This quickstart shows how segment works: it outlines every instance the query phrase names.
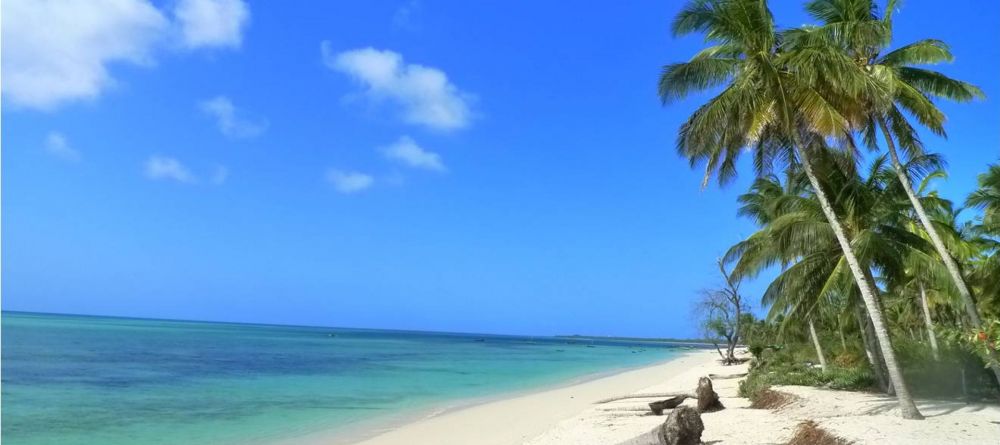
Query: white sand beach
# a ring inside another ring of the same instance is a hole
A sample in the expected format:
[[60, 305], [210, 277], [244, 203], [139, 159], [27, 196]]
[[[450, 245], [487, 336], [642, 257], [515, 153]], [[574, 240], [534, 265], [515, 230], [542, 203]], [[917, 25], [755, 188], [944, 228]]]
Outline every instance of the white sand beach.
[[[717, 363], [718, 355], [713, 351], [698, 351], [667, 362], [582, 383], [478, 405], [413, 422], [362, 442], [357, 445], [447, 445], [451, 444], [512, 445], [612, 445], [646, 432], [663, 422], [666, 416], [649, 416], [647, 404], [655, 398], [637, 398], [601, 403], [603, 399], [632, 394], [692, 391], [701, 375], [743, 373], [747, 365], [723, 366]], [[899, 418], [893, 399], [881, 395], [800, 387], [778, 387], [774, 389], [796, 396], [796, 400], [778, 410], [750, 409], [748, 400], [737, 397], [738, 379], [715, 379], [714, 385], [726, 409], [701, 415], [706, 428], [701, 439], [707, 444], [775, 444], [787, 442], [800, 422], [810, 420], [832, 433], [859, 444], [983, 444], [1000, 443], [1000, 406], [928, 401], [917, 403], [928, 419], [921, 421], [909, 421]]]

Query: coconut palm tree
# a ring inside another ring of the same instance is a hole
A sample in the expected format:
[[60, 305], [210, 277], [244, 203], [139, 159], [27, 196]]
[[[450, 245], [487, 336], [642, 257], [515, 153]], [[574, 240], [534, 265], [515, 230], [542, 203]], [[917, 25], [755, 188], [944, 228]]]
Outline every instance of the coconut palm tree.
[[979, 188], [972, 193], [967, 199], [966, 206], [977, 208], [983, 211], [982, 222], [983, 229], [988, 233], [995, 235], [1000, 235], [1000, 164], [994, 164], [989, 166], [988, 171], [982, 174], [978, 178]]
[[[783, 185], [774, 175], [757, 179], [749, 192], [740, 196], [740, 214], [754, 220], [762, 228], [731, 248], [725, 257], [726, 261], [735, 263], [733, 270], [739, 277], [752, 277], [770, 266], [781, 266], [781, 272], [768, 286], [762, 298], [762, 305], [770, 308], [769, 319], [774, 320], [780, 315], [786, 320], [806, 321], [809, 317], [836, 309], [837, 324], [842, 315], [852, 316], [851, 308], [857, 305], [858, 292], [832, 230], [803, 174], [792, 172]], [[908, 220], [898, 216], [900, 207], [908, 205], [883, 157], [872, 163], [866, 178], [848, 174], [837, 168], [834, 152], [816, 158], [817, 166], [828, 173], [823, 176], [823, 186], [837, 199], [831, 203], [838, 213], [844, 215], [843, 224], [865, 269], [879, 271], [883, 281], [897, 283], [906, 265], [900, 258], [920, 258], [927, 263], [932, 250], [928, 243], [907, 229]], [[882, 389], [889, 391], [889, 382], [881, 372], [883, 359], [870, 342], [873, 336], [868, 335], [863, 317], [859, 322], [867, 355]]]
[[[810, 45], [815, 45], [817, 40], [825, 40], [842, 48], [857, 64], [861, 71], [882, 84], [885, 91], [892, 98], [891, 102], [869, 102], [863, 97], [859, 97], [865, 110], [863, 131], [866, 142], [872, 148], [877, 147], [876, 134], [881, 133], [897, 176], [929, 238], [945, 266], [958, 292], [968, 317], [973, 325], [982, 326], [982, 320], [971, 290], [962, 274], [958, 263], [948, 250], [940, 233], [918, 197], [901, 159], [897, 147], [912, 157], [922, 153], [922, 145], [913, 126], [908, 121], [903, 111], [915, 117], [919, 123], [938, 135], [945, 136], [944, 124], [945, 115], [933, 102], [933, 97], [963, 102], [985, 96], [978, 87], [949, 77], [939, 72], [913, 66], [951, 62], [953, 57], [947, 45], [939, 40], [925, 39], [885, 52], [892, 38], [892, 20], [897, 1], [890, 0], [882, 17], [874, 0], [813, 0], [807, 4], [806, 10], [824, 25], [793, 33], [792, 41], [800, 39]], [[1000, 383], [1000, 368], [993, 368], [994, 375]]]
[[826, 138], [848, 138], [852, 130], [851, 117], [859, 114], [854, 97], [866, 95], [874, 100], [881, 97], [868, 77], [858, 75], [853, 63], [846, 55], [823, 45], [796, 47], [793, 52], [784, 48], [765, 0], [692, 0], [684, 6], [671, 25], [676, 36], [702, 32], [711, 45], [686, 62], [666, 65], [661, 76], [658, 93], [665, 103], [697, 91], [721, 86], [722, 90], [701, 107], [682, 125], [678, 139], [678, 150], [694, 164], [706, 163], [705, 183], [715, 174], [723, 183], [735, 176], [737, 156], [748, 146], [754, 149], [759, 171], [768, 160], [786, 160], [800, 165], [813, 188], [820, 206], [832, 229], [862, 296], [895, 388], [903, 418], [922, 419], [904, 381], [878, 301], [878, 290], [858, 260], [847, 234], [823, 189], [812, 163], [812, 157]]
[[989, 170], [978, 177], [979, 188], [972, 193], [966, 200], [966, 206], [979, 209], [983, 212], [979, 224], [967, 224], [962, 232], [966, 235], [966, 240], [969, 245], [973, 245], [978, 252], [968, 257], [973, 270], [970, 275], [979, 285], [980, 290], [987, 303], [993, 303], [985, 307], [992, 308], [994, 317], [1000, 317], [1000, 164], [989, 165]]

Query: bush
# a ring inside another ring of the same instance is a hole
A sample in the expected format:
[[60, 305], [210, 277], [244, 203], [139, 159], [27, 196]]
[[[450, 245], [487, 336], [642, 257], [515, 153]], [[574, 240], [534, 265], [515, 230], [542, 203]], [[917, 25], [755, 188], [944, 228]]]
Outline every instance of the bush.
[[826, 372], [801, 364], [790, 364], [779, 361], [770, 361], [762, 363], [750, 370], [748, 376], [739, 383], [739, 395], [753, 401], [773, 385], [789, 385], [823, 387], [841, 390], [867, 390], [872, 388], [875, 384], [874, 376], [866, 366], [859, 366], [851, 368], [829, 367]]
[[850, 368], [864, 366], [867, 360], [863, 354], [858, 352], [849, 350], [841, 353], [835, 356], [833, 362], [837, 367], [846, 368]]
[[847, 368], [833, 367], [828, 370], [824, 377], [828, 380], [828, 386], [833, 389], [848, 390], [867, 390], [873, 388], [876, 384], [873, 374], [867, 367], [859, 367]]

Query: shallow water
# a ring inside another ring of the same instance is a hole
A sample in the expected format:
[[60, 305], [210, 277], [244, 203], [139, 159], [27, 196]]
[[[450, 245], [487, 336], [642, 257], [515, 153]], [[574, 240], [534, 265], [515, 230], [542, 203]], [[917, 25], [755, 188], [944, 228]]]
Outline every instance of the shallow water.
[[66, 444], [219, 444], [261, 442], [322, 430], [347, 431], [359, 422], [386, 419], [402, 411], [411, 413], [460, 401], [537, 388], [580, 377], [667, 360], [681, 350], [661, 345], [581, 341], [547, 338], [152, 320], [3, 312], [2, 325], [2, 439], [4, 445]]

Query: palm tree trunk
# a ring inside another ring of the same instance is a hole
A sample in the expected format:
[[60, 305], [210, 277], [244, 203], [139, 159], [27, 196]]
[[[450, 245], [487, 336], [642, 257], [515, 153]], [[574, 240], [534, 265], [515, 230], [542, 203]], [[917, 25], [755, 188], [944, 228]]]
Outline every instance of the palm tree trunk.
[[939, 355], [939, 351], [933, 324], [930, 313], [925, 288], [922, 282], [919, 285], [921, 306], [926, 329], [934, 360], [936, 361], [940, 359]]
[[842, 325], [838, 328], [842, 350], [842, 354], [847, 352], [846, 339], [844, 333], [844, 329]]
[[[961, 273], [958, 265], [947, 249], [938, 232], [931, 222], [922, 204], [916, 195], [909, 178], [899, 159], [895, 144], [884, 118], [878, 118], [878, 124], [883, 134], [894, 169], [916, 213], [921, 224], [927, 233], [932, 243], [947, 269], [954, 284], [958, 290], [966, 312], [973, 326], [982, 329], [983, 323], [971, 292]], [[1000, 365], [994, 365], [989, 367], [1000, 385]], [[991, 351], [990, 355], [996, 363], [1000, 357], [995, 351]]]
[[882, 391], [890, 395], [894, 395], [894, 391], [892, 387], [891, 383], [888, 379], [884, 361], [874, 340], [874, 332], [871, 326], [870, 318], [867, 317], [863, 308], [860, 305], [855, 307], [855, 316], [859, 325], [859, 329], [862, 339], [865, 352], [876, 378], [877, 384]]
[[902, 417], [906, 419], [923, 419], [910, 394], [892, 346], [891, 340], [876, 295], [877, 291], [873, 284], [865, 277], [864, 270], [854, 252], [846, 233], [819, 182], [806, 152], [802, 149], [800, 144], [796, 144], [795, 149], [803, 166], [805, 172], [815, 192], [823, 212], [831, 226], [859, 288], [870, 318], [891, 380], [895, 389]]
[[808, 323], [809, 328], [811, 337], [823, 372], [827, 372], [827, 364], [823, 352], [821, 345], [817, 336], [813, 318], [810, 316]]

